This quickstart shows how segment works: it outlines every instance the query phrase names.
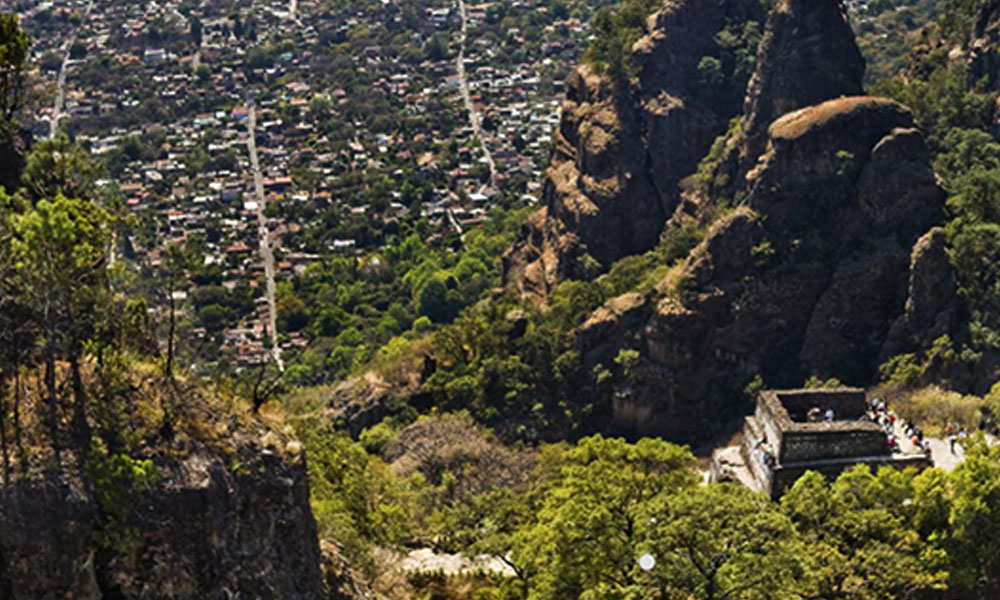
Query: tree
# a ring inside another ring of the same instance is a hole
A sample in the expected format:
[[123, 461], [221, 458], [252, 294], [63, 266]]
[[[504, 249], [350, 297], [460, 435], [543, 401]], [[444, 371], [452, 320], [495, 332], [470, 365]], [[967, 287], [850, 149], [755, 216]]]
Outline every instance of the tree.
[[952, 573], [953, 583], [960, 588], [979, 591], [983, 597], [994, 597], [1000, 588], [1000, 447], [990, 446], [981, 440], [966, 448], [966, 458], [951, 475], [952, 500], [947, 523], [938, 533], [945, 536], [953, 564]]
[[809, 585], [812, 597], [828, 599], [873, 600], [886, 598], [913, 599], [935, 590], [943, 589], [947, 578], [945, 551], [926, 541], [915, 528], [914, 481], [915, 471], [900, 472], [885, 466], [873, 475], [866, 465], [859, 465], [841, 474], [831, 486], [818, 473], [808, 472], [781, 498], [782, 511], [791, 518], [806, 545], [806, 554], [809, 558]]
[[16, 117], [23, 101], [26, 90], [25, 62], [30, 44], [30, 40], [18, 24], [18, 18], [14, 13], [7, 14], [0, 11], [0, 187], [12, 191], [16, 186], [20, 170], [23, 165], [24, 150], [28, 143], [25, 132], [21, 131]]
[[276, 304], [278, 324], [278, 329], [283, 332], [298, 331], [309, 324], [310, 315], [306, 304], [297, 296], [293, 293], [286, 293], [281, 295]]
[[201, 20], [196, 16], [192, 16], [189, 21], [190, 36], [195, 47], [200, 49], [203, 39], [203, 26]]
[[440, 61], [447, 58], [448, 52], [446, 38], [440, 34], [435, 34], [430, 39], [423, 50], [431, 61]]
[[18, 16], [13, 13], [0, 13], [0, 128], [4, 129], [0, 133], [10, 135], [10, 127], [14, 122], [15, 115], [21, 105], [25, 90], [25, 63], [30, 46], [30, 39], [19, 24]]
[[659, 589], [661, 598], [697, 598], [707, 600], [760, 600], [794, 597], [805, 572], [803, 550], [791, 521], [765, 496], [733, 484], [717, 484], [658, 496], [645, 507], [641, 522], [646, 523], [644, 541], [637, 547], [649, 551], [659, 563], [647, 576], [635, 577], [639, 584]]
[[628, 0], [616, 8], [605, 7], [598, 11], [591, 23], [591, 29], [594, 33], [592, 41], [584, 53], [584, 60], [595, 66], [599, 70], [608, 74], [619, 89], [625, 89], [637, 72], [637, 68], [632, 58], [632, 47], [646, 32], [648, 15], [661, 6], [659, 0]]
[[447, 303], [447, 296], [448, 290], [443, 280], [437, 276], [433, 276], [425, 283], [418, 296], [418, 314], [429, 317], [433, 321], [437, 323], [447, 322], [450, 318]]
[[81, 42], [78, 41], [73, 43], [70, 48], [70, 58], [74, 60], [79, 60], [85, 58], [87, 53], [87, 46]]
[[74, 433], [78, 442], [89, 445], [89, 432], [86, 421], [86, 396], [81, 377], [80, 363], [85, 343], [94, 332], [101, 309], [105, 305], [108, 286], [107, 258], [113, 219], [107, 211], [93, 201], [69, 198], [59, 194], [53, 200], [43, 199], [13, 218], [12, 250], [20, 289], [27, 305], [33, 307], [33, 318], [40, 325], [45, 369], [44, 378], [48, 396], [50, 433], [57, 458], [60, 449], [58, 426], [58, 391], [56, 383], [56, 359], [62, 357], [70, 364], [75, 403]]
[[239, 14], [234, 12], [230, 17], [233, 22], [233, 28], [232, 30], [234, 35], [237, 39], [241, 39], [243, 37], [244, 29], [243, 23]]
[[621, 592], [638, 583], [635, 550], [644, 536], [649, 502], [661, 494], [690, 493], [697, 480], [692, 469], [693, 458], [688, 450], [659, 440], [643, 439], [634, 444], [596, 436], [583, 439], [562, 457], [558, 478], [543, 494], [536, 525], [523, 536], [512, 554], [515, 561], [528, 564], [537, 575], [531, 583], [532, 597], [555, 598], [576, 598], [587, 592], [605, 588]]
[[[16, 266], [12, 250], [12, 224], [9, 219], [14, 203], [0, 186], [0, 263], [0, 445], [2, 445], [3, 479], [5, 485], [9, 483], [10, 465], [7, 431], [8, 414], [10, 414], [14, 445], [21, 453], [23, 449], [21, 434], [21, 392], [20, 377], [21, 367], [27, 360], [36, 343], [36, 326], [31, 317], [31, 310], [23, 304], [16, 282]], [[13, 394], [8, 395], [6, 384], [13, 379]], [[13, 396], [11, 407], [7, 403], [9, 396]]]
[[71, 144], [65, 135], [61, 134], [56, 138], [38, 142], [28, 156], [21, 179], [22, 187], [22, 195], [32, 202], [61, 195], [67, 198], [80, 199], [90, 199], [96, 197], [94, 182], [102, 172], [102, 167], [77, 145]]
[[161, 277], [165, 280], [166, 288], [165, 292], [169, 312], [168, 317], [167, 350], [167, 357], [164, 367], [164, 373], [168, 378], [173, 378], [173, 368], [175, 352], [176, 317], [177, 311], [176, 300], [178, 291], [182, 291], [182, 284], [186, 281], [187, 273], [191, 264], [191, 257], [187, 254], [182, 246], [176, 244], [172, 244], [167, 247], [161, 268]]

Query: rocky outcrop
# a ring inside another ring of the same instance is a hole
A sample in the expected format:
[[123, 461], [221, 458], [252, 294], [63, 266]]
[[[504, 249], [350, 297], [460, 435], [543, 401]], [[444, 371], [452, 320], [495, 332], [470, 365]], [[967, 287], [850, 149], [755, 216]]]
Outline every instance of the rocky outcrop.
[[[980, 89], [984, 88], [993, 92], [1000, 92], [1000, 0], [989, 0], [982, 5], [976, 22], [968, 52], [968, 86], [973, 89]], [[1000, 139], [1000, 94], [997, 95], [993, 119], [993, 135]]]
[[775, 119], [789, 112], [835, 98], [862, 95], [865, 62], [857, 46], [842, 2], [835, 0], [782, 0], [769, 15], [765, 37], [759, 47], [755, 70], [749, 82], [739, 127], [731, 130], [723, 151], [703, 187], [691, 189], [684, 194], [682, 204], [669, 226], [684, 225], [685, 216], [693, 216], [701, 222], [715, 213], [719, 204], [733, 201], [745, 195], [746, 176], [756, 165], [768, 142], [768, 128]]
[[179, 436], [174, 448], [152, 453], [157, 475], [153, 486], [126, 505], [127, 519], [111, 536], [106, 498], [115, 491], [101, 487], [110, 484], [82, 477], [71, 468], [22, 480], [0, 489], [0, 598], [16, 598], [311, 599], [348, 597], [335, 593], [328, 596], [320, 569], [321, 560], [315, 524], [310, 508], [304, 453], [301, 444], [273, 432], [255, 429], [226, 432], [225, 448]]
[[[748, 174], [747, 195], [742, 205], [719, 220], [681, 268], [659, 286], [660, 294], [623, 297], [595, 314], [579, 331], [578, 344], [587, 368], [610, 364], [621, 347], [637, 349], [642, 362], [616, 384], [613, 402], [617, 424], [639, 434], [658, 434], [681, 440], [704, 439], [720, 422], [743, 413], [742, 387], [758, 373], [770, 386], [791, 387], [813, 374], [853, 383], [870, 382], [894, 324], [912, 305], [915, 319], [930, 311], [921, 274], [933, 253], [917, 251], [923, 258], [911, 260], [915, 243], [942, 218], [944, 193], [930, 167], [927, 147], [907, 108], [888, 100], [855, 97], [832, 100], [787, 114], [768, 127], [768, 143], [757, 167]], [[917, 281], [907, 305], [909, 280]]]
[[862, 94], [865, 62], [856, 44], [843, 3], [836, 1], [798, 0], [783, 0], [770, 15], [766, 36], [760, 47], [757, 67], [748, 86], [743, 119], [743, 129], [746, 141], [741, 150], [744, 160], [754, 163], [766, 147], [768, 127], [775, 119], [791, 111], [843, 96], [856, 96]]
[[[698, 74], [703, 58], [720, 54], [717, 33], [733, 22], [762, 21], [765, 16], [759, 1], [671, 0], [651, 20], [650, 33], [633, 46], [633, 59], [639, 70], [635, 88], [624, 93], [586, 64], [571, 75], [545, 187], [544, 207], [524, 222], [516, 243], [504, 257], [505, 281], [522, 292], [542, 299], [556, 282], [566, 278], [588, 279], [624, 256], [650, 250], [666, 227], [685, 225], [688, 215], [703, 221], [723, 198], [731, 199], [741, 193], [746, 174], [753, 168], [767, 141], [767, 128], [774, 119], [790, 111], [834, 98], [861, 94], [864, 66], [841, 0], [782, 0], [768, 16], [766, 33], [757, 51], [756, 67], [741, 104], [746, 78], [731, 76], [726, 85], [738, 87], [735, 101], [712, 102], [710, 98], [730, 96], [733, 90], [706, 92]], [[731, 137], [720, 152], [709, 178], [718, 188], [711, 193], [681, 185], [727, 128]], [[735, 116], [741, 116], [740, 127], [727, 127]]]
[[948, 256], [946, 234], [943, 228], [933, 228], [920, 238], [914, 247], [911, 255], [909, 289], [904, 311], [894, 324], [880, 357], [882, 361], [914, 349], [929, 347], [934, 340], [953, 331], [958, 316], [957, 288], [954, 270]]
[[970, 87], [982, 83], [989, 89], [996, 91], [1000, 89], [1000, 0], [991, 0], [983, 4], [976, 20], [968, 53], [969, 65], [968, 75]]
[[[581, 65], [569, 76], [560, 125], [553, 135], [553, 150], [544, 193], [544, 207], [525, 221], [514, 246], [504, 255], [505, 281], [527, 294], [543, 298], [554, 284], [564, 278], [588, 278], [625, 256], [650, 250], [657, 242], [665, 223], [679, 203], [679, 181], [693, 171], [715, 138], [726, 130], [728, 119], [739, 110], [738, 102], [722, 102], [710, 107], [702, 99], [706, 91], [699, 88], [698, 67], [704, 57], [721, 53], [716, 35], [730, 22], [762, 21], [764, 16], [759, 0], [670, 0], [650, 19], [650, 33], [635, 44], [632, 58], [639, 75], [626, 90], [590, 65]], [[736, 77], [728, 84], [742, 90], [745, 80]]]

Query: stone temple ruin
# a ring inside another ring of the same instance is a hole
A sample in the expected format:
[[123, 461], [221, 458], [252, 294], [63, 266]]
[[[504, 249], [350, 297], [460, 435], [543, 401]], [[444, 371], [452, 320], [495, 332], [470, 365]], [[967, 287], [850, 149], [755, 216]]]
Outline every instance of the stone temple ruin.
[[921, 469], [930, 465], [930, 461], [922, 452], [896, 453], [891, 451], [885, 430], [868, 418], [865, 390], [851, 388], [826, 389], [764, 390], [759, 393], [754, 414], [745, 418], [741, 445], [715, 450], [712, 459], [711, 478], [715, 481], [735, 481], [778, 499], [805, 471], [813, 470], [832, 480], [843, 471], [859, 463], [875, 466], [889, 465], [900, 469], [911, 466]]

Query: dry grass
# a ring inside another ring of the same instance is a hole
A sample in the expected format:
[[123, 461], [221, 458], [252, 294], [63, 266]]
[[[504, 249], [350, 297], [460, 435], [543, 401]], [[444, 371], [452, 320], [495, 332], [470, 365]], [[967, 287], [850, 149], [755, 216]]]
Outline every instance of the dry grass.
[[493, 434], [483, 429], [466, 413], [422, 417], [401, 431], [385, 452], [385, 457], [396, 473], [404, 475], [418, 471], [432, 484], [439, 485], [445, 473], [449, 472], [457, 476], [455, 491], [462, 497], [477, 495], [498, 487], [516, 487], [525, 484], [535, 464], [534, 454], [531, 450], [503, 446]]
[[980, 408], [984, 403], [983, 399], [976, 396], [960, 394], [956, 392], [943, 390], [936, 385], [919, 389], [885, 394], [894, 410], [901, 416], [916, 423], [929, 435], [936, 437], [942, 436], [948, 423], [953, 423], [970, 431], [976, 429], [980, 415]]
[[[248, 402], [224, 387], [210, 388], [178, 378], [172, 381], [163, 376], [160, 365], [131, 359], [117, 377], [103, 382], [93, 361], [84, 362], [81, 374], [87, 400], [87, 419], [93, 435], [112, 440], [124, 451], [135, 456], [157, 459], [158, 464], [179, 461], [200, 448], [230, 458], [236, 457], [243, 441], [249, 438], [263, 438], [270, 432], [276, 446], [283, 449], [287, 436], [274, 432], [283, 424], [284, 415], [268, 406], [263, 419], [254, 414]], [[58, 438], [61, 449], [60, 464], [56, 466], [50, 427], [47, 397], [42, 368], [22, 368], [16, 387], [12, 377], [0, 394], [2, 422], [7, 439], [7, 451], [11, 476], [28, 476], [46, 469], [79, 465], [81, 448], [71, 437], [73, 416], [76, 408], [68, 365], [59, 363], [56, 370]], [[18, 436], [15, 432], [13, 410], [16, 397], [18, 402]]]
[[841, 115], [850, 113], [862, 108], [873, 108], [885, 106], [900, 106], [895, 102], [890, 100], [868, 97], [847, 97], [832, 100], [787, 114], [774, 122], [769, 128], [770, 137], [790, 140], [799, 138], [808, 132], [827, 123]]

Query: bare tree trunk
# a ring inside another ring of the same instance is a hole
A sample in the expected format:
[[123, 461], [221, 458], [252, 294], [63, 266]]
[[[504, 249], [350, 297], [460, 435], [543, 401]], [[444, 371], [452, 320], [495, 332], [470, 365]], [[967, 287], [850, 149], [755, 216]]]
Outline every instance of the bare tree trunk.
[[70, 358], [71, 375], [74, 398], [73, 437], [75, 444], [81, 452], [81, 456], [85, 455], [90, 445], [91, 432], [87, 418], [87, 397], [82, 380], [80, 368], [80, 358], [78, 352], [74, 350]]
[[9, 485], [9, 470], [10, 466], [6, 423], [8, 414], [7, 407], [7, 401], [6, 376], [0, 383], [0, 446], [2, 446], [3, 476], [3, 480], [4, 486]]
[[168, 342], [167, 359], [165, 367], [165, 375], [173, 380], [174, 339], [176, 323], [174, 294], [175, 290], [175, 283], [173, 274], [171, 273], [168, 291], [169, 297], [169, 321]]
[[49, 425], [50, 435], [56, 462], [60, 463], [60, 449], [58, 425], [58, 401], [57, 394], [55, 357], [51, 342], [47, 342], [45, 352], [45, 384], [48, 397], [49, 421]]
[[21, 435], [20, 416], [21, 393], [20, 366], [19, 355], [16, 356], [14, 367], [14, 382], [15, 388], [14, 393], [13, 416], [13, 422], [15, 442], [17, 449], [21, 468], [23, 473], [27, 473], [27, 463], [24, 459], [24, 452]]

